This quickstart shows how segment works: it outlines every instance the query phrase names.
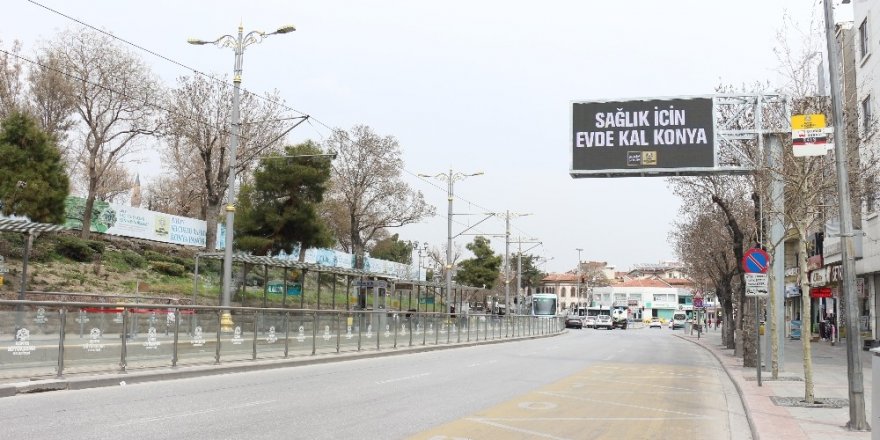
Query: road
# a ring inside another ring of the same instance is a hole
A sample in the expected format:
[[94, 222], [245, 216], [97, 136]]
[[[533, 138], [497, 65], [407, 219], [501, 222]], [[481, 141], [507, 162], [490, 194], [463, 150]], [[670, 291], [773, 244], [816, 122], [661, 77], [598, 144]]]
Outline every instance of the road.
[[669, 329], [645, 329], [619, 330], [574, 330], [557, 337], [328, 364], [93, 389], [24, 395], [0, 399], [0, 419], [4, 438], [62, 438], [239, 439], [339, 439], [460, 439], [537, 438], [560, 439], [608, 438], [748, 438], [749, 431], [737, 393], [713, 357], [700, 347], [673, 336]]

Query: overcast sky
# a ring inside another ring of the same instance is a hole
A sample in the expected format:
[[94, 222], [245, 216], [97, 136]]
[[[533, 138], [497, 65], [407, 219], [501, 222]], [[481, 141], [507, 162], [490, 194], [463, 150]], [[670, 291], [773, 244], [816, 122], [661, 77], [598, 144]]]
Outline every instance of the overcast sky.
[[[456, 234], [487, 211], [533, 214], [512, 220], [512, 234], [544, 243], [529, 252], [553, 258], [543, 267], [550, 272], [573, 269], [581, 247], [583, 260], [607, 261], [621, 269], [675, 258], [666, 238], [680, 205], [662, 178], [572, 179], [568, 173], [570, 162], [569, 132], [570, 101], [710, 94], [719, 82], [738, 84], [775, 79], [777, 61], [772, 51], [785, 12], [804, 25], [820, 6], [815, 0], [744, 0], [520, 1], [294, 0], [234, 2], [230, 1], [78, 1], [42, 0], [38, 2], [201, 71], [231, 75], [234, 53], [229, 49], [185, 44], [188, 37], [211, 39], [236, 32], [239, 21], [248, 30], [272, 30], [287, 23], [297, 26], [294, 33], [272, 37], [245, 50], [242, 87], [257, 92], [278, 89], [288, 105], [336, 128], [365, 123], [381, 134], [399, 138], [407, 171], [402, 177], [437, 207], [437, 217], [399, 230], [401, 238], [440, 245], [446, 241], [446, 183], [415, 177], [418, 173], [483, 171], [485, 175], [457, 182], [454, 212], [474, 214], [456, 216]], [[6, 49], [15, 38], [23, 43], [28, 55], [39, 42], [76, 23], [25, 0], [4, 0], [0, 36]], [[188, 70], [132, 47], [168, 86]], [[328, 137], [327, 128], [302, 124], [291, 140]], [[504, 220], [488, 220], [474, 230], [489, 235], [504, 234]], [[160, 172], [158, 154], [150, 153], [141, 178], [147, 181]], [[496, 251], [504, 252], [504, 238], [491, 238]], [[455, 242], [462, 247], [474, 237], [461, 236]]]

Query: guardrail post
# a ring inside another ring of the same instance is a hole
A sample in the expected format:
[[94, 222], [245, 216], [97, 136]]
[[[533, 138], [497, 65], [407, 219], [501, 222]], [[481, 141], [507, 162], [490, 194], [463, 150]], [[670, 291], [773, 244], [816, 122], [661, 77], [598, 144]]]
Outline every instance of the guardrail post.
[[221, 348], [221, 344], [222, 314], [218, 312], [217, 315], [217, 321], [218, 325], [216, 335], [216, 344], [215, 365], [220, 364]]
[[[435, 337], [435, 345], [439, 345], [439, 338], [440, 328], [437, 328], [435, 332], [434, 331]], [[435, 314], [432, 318], [433, 323], [436, 323], [436, 319], [437, 317]]]
[[312, 355], [316, 355], [317, 333], [318, 319], [317, 315], [317, 311], [314, 311], [312, 315], [313, 319], [313, 330], [312, 334], [313, 338], [312, 351]]
[[452, 320], [451, 315], [447, 315], [446, 317], [447, 325], [446, 323], [447, 331], [447, 343], [448, 345], [451, 341], [451, 334]]
[[398, 331], [399, 321], [398, 323], [399, 318], [399, 314], [396, 314], [394, 318], [393, 317], [393, 322], [395, 325], [394, 329], [393, 348], [396, 349], [397, 347]]
[[258, 321], [262, 319], [261, 312], [256, 310], [254, 314], [253, 327], [253, 331], [252, 354], [252, 360], [256, 360], [257, 356], [257, 349], [258, 327]]
[[172, 363], [172, 367], [177, 367], [178, 357], [179, 336], [180, 326], [180, 322], [182, 318], [179, 308], [175, 308], [173, 313], [175, 317], [175, 325], [173, 343]]
[[[337, 354], [340, 353], [341, 330], [342, 327], [341, 322], [342, 313], [338, 312], [337, 311], [336, 316], [337, 333], [336, 344], [336, 350]], [[335, 275], [334, 277], [334, 301], [335, 299]]]
[[361, 351], [362, 343], [362, 339], [361, 335], [363, 323], [363, 314], [358, 313], [358, 318], [358, 342], [357, 351], [359, 352]]
[[411, 313], [410, 316], [407, 321], [407, 325], [409, 329], [409, 347], [413, 347], [413, 335], [412, 322], [413, 316]]
[[[288, 358], [289, 352], [289, 312], [285, 312], [284, 319], [285, 336], [284, 349], [284, 359]], [[286, 297], [286, 290], [285, 295]]]
[[62, 308], [59, 311], [60, 315], [60, 319], [61, 325], [59, 333], [58, 355], [57, 374], [59, 378], [63, 376], [64, 364], [64, 341], [65, 337], [66, 317], [66, 309]]
[[129, 313], [128, 309], [123, 308], [123, 316], [122, 331], [120, 335], [121, 339], [121, 343], [120, 366], [120, 371], [124, 373], [126, 369], [127, 346], [128, 330], [128, 323]]

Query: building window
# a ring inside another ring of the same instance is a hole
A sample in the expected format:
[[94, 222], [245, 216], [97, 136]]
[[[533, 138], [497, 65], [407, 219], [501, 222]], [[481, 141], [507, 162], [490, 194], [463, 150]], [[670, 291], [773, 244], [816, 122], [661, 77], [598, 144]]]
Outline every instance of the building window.
[[868, 19], [866, 18], [859, 27], [859, 53], [861, 58], [864, 59], [870, 52], [870, 43], [868, 23]]
[[561, 296], [563, 297], [567, 296], [567, 289], [564, 287], [562, 287], [561, 290]]
[[867, 134], [869, 130], [873, 124], [872, 103], [871, 99], [871, 95], [867, 95], [861, 104], [862, 118], [862, 125], [863, 133]]

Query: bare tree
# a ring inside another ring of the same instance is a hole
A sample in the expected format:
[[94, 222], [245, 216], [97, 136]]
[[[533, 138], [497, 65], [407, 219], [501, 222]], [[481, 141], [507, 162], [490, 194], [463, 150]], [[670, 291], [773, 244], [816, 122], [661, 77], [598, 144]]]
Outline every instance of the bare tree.
[[[691, 277], [701, 283], [713, 286], [716, 297], [721, 306], [724, 322], [729, 324], [722, 327], [722, 338], [727, 348], [735, 349], [734, 340], [733, 324], [734, 288], [738, 281], [738, 262], [735, 258], [730, 243], [732, 241], [731, 232], [727, 219], [715, 208], [710, 205], [691, 205], [686, 200], [681, 211], [683, 220], [676, 222], [670, 234], [670, 238], [680, 259], [685, 265]], [[738, 212], [737, 217], [742, 218], [737, 223], [747, 223], [748, 212]]]
[[68, 134], [75, 124], [74, 113], [75, 103], [73, 85], [63, 74], [60, 61], [50, 53], [45, 53], [37, 57], [38, 66], [30, 70], [28, 80], [30, 90], [28, 104], [30, 111], [40, 122], [44, 130], [54, 137], [62, 155], [71, 163], [69, 150], [70, 146], [67, 142]]
[[203, 185], [199, 182], [195, 182], [176, 173], [168, 173], [157, 178], [146, 187], [145, 198], [147, 209], [185, 217], [204, 218]]
[[435, 209], [426, 203], [421, 192], [415, 191], [401, 179], [402, 160], [398, 141], [392, 136], [381, 137], [364, 125], [355, 125], [350, 132], [338, 130], [326, 141], [328, 149], [338, 152], [338, 158], [333, 162], [334, 170], [333, 183], [326, 203], [330, 211], [345, 214], [349, 228], [345, 232], [337, 225], [330, 227], [340, 235], [337, 239], [340, 243], [348, 242], [356, 259], [355, 268], [363, 268], [365, 247], [385, 228], [398, 227], [417, 222], [435, 214]]
[[[158, 127], [155, 106], [162, 93], [160, 85], [147, 66], [135, 55], [117, 46], [111, 37], [95, 32], [83, 30], [67, 30], [59, 34], [43, 48], [43, 55], [56, 62], [59, 70], [63, 72], [73, 95], [74, 108], [80, 123], [79, 137], [74, 148], [79, 159], [84, 165], [82, 172], [85, 176], [87, 193], [81, 237], [89, 237], [93, 206], [108, 172], [118, 166], [132, 153], [136, 150], [140, 139], [155, 132]], [[48, 69], [43, 75], [50, 76]]]
[[22, 80], [23, 68], [21, 60], [17, 56], [21, 50], [21, 45], [19, 41], [14, 41], [9, 51], [12, 55], [0, 52], [0, 119], [5, 119], [8, 115], [17, 110], [21, 111], [25, 110], [24, 101], [24, 85]]
[[[187, 183], [178, 189], [188, 194], [197, 186], [201, 187], [198, 198], [203, 203], [199, 216], [207, 222], [207, 250], [214, 251], [221, 205], [228, 187], [229, 165], [230, 127], [232, 108], [232, 86], [227, 83], [196, 76], [178, 78], [178, 88], [171, 91], [166, 122], [168, 146], [164, 158], [165, 165], [170, 168], [175, 181]], [[264, 99], [246, 92], [240, 98], [240, 124], [241, 128], [234, 172], [239, 175], [252, 169], [257, 159], [269, 150], [278, 145], [285, 127], [290, 125], [289, 118], [284, 118], [282, 103], [276, 92]]]

